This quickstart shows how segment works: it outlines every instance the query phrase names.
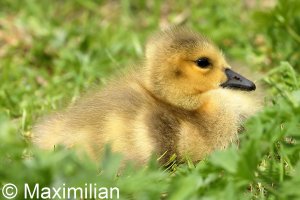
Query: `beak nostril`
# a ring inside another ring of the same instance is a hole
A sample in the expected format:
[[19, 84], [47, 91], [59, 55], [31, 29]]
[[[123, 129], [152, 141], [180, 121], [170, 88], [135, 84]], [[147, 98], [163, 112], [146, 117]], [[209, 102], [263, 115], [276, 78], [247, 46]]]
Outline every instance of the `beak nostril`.
[[232, 77], [236, 80], [241, 80], [241, 78], [237, 76]]

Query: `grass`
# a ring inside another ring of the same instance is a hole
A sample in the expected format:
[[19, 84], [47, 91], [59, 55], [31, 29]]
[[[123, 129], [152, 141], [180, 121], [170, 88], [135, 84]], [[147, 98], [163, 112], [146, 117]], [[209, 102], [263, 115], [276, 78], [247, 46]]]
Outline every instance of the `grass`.
[[[190, 1], [188, 6], [183, 2], [168, 1], [164, 2], [158, 0], [133, 2], [128, 0], [121, 1], [79, 0], [69, 1], [31, 0], [18, 1], [2, 0], [0, 5], [0, 185], [15, 183], [20, 190], [17, 199], [23, 199], [22, 192], [24, 183], [31, 185], [38, 183], [42, 186], [58, 186], [64, 183], [71, 186], [82, 186], [86, 183], [96, 183], [101, 186], [119, 186], [121, 199], [268, 199], [299, 199], [300, 169], [300, 88], [299, 73], [300, 3], [296, 0], [287, 1], [279, 0], [272, 7], [263, 7], [265, 1], [258, 1], [256, 6], [248, 3], [257, 1], [217, 0]], [[241, 61], [252, 70], [263, 74], [263, 80], [267, 86], [268, 102], [262, 112], [247, 121], [245, 133], [240, 136], [240, 147], [232, 146], [224, 151], [216, 152], [196, 165], [189, 163], [178, 166], [172, 171], [164, 170], [153, 161], [147, 166], [137, 170], [127, 166], [121, 176], [117, 175], [120, 157], [112, 154], [108, 150], [99, 167], [87, 159], [79, 160], [73, 152], [59, 148], [53, 152], [44, 152], [32, 146], [30, 140], [32, 126], [39, 117], [52, 111], [63, 107], [68, 103], [75, 100], [80, 94], [95, 85], [103, 85], [110, 74], [142, 59], [146, 38], [162, 24], [184, 24], [211, 37], [231, 60]]]

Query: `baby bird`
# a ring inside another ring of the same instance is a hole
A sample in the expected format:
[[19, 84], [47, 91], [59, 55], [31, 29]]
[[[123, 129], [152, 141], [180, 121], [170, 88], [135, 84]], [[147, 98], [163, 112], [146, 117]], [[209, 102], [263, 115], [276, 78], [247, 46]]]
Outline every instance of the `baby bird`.
[[207, 38], [190, 30], [177, 27], [162, 31], [153, 36], [146, 45], [145, 61], [142, 65], [130, 70], [125, 74], [114, 78], [100, 91], [92, 93], [80, 99], [73, 105], [64, 111], [56, 113], [42, 120], [34, 129], [34, 141], [40, 148], [52, 149], [55, 145], [62, 144], [69, 148], [76, 146], [83, 149], [95, 160], [99, 160], [106, 144], [110, 144], [113, 152], [119, 152], [123, 154], [125, 160], [132, 160], [140, 164], [146, 163], [153, 154], [160, 158], [161, 163], [167, 162], [174, 153], [180, 162], [187, 157], [194, 162], [199, 161], [214, 150], [225, 148], [230, 142], [234, 140], [244, 120], [255, 113], [257, 109], [255, 100], [250, 91], [255, 90], [255, 84], [232, 70], [230, 66], [226, 61], [221, 51]]

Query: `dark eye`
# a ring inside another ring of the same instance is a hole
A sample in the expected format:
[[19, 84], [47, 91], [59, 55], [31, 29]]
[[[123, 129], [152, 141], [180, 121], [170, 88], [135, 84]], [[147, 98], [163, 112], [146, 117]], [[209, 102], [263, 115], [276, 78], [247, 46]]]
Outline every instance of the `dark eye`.
[[204, 57], [203, 58], [199, 58], [198, 60], [196, 60], [197, 67], [198, 66], [202, 68], [208, 68], [211, 64], [208, 58]]

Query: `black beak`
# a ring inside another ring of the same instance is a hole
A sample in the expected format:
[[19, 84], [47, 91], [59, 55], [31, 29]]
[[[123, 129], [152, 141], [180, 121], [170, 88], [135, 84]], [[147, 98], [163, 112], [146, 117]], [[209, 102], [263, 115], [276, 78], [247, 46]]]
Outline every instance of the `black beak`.
[[255, 84], [251, 81], [247, 79], [239, 74], [235, 72], [230, 69], [226, 68], [228, 69], [225, 69], [225, 73], [228, 79], [225, 83], [221, 84], [222, 87], [227, 88], [238, 89], [247, 91], [251, 91], [256, 89], [256, 88]]

